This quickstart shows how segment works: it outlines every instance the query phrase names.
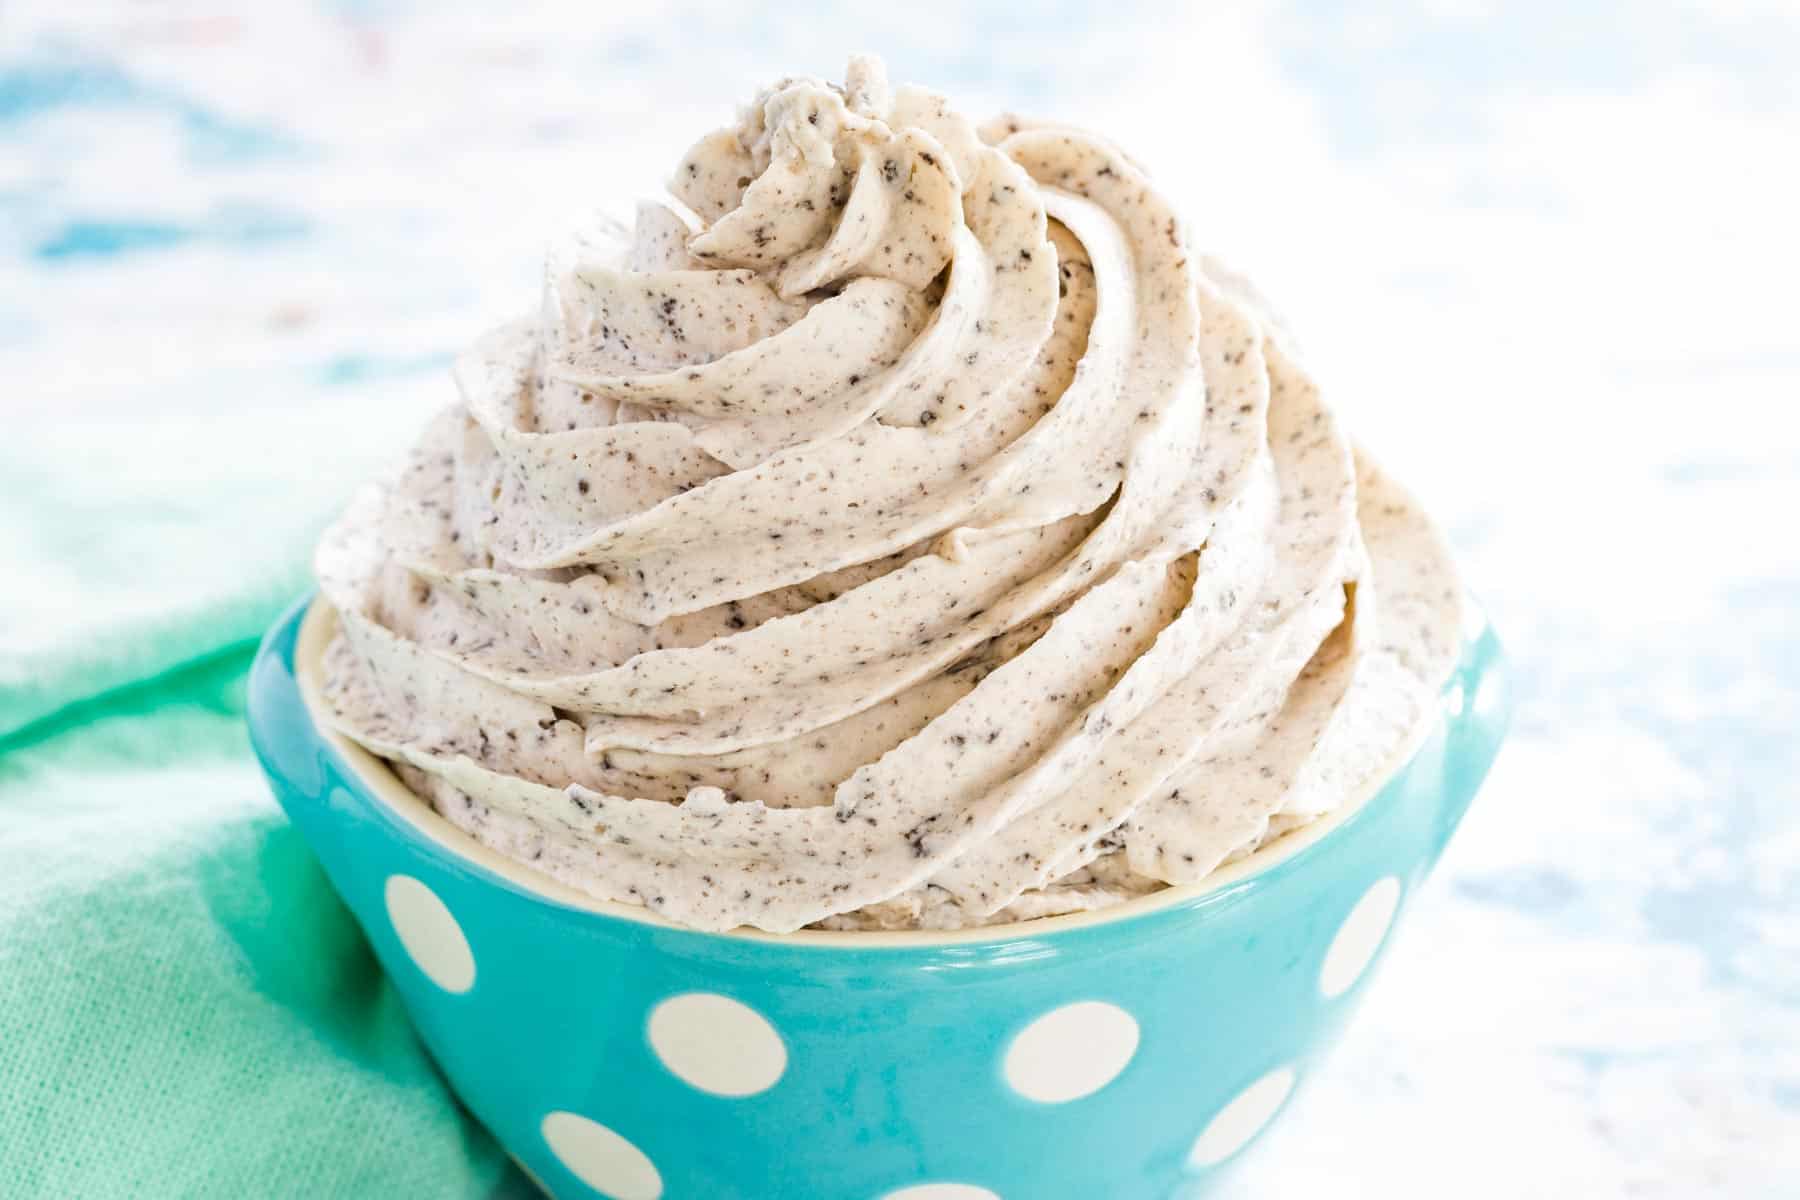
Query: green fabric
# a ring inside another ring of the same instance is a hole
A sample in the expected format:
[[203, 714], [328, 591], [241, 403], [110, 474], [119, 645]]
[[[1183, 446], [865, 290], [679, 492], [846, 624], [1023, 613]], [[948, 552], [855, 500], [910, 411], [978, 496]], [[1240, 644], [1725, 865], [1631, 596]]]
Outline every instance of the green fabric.
[[0, 744], [0, 1143], [5, 1144], [3, 1193], [27, 1196], [484, 1196], [505, 1170], [496, 1148], [455, 1109], [354, 923], [301, 840], [275, 808], [249, 758], [241, 712], [245, 646], [86, 706]]
[[[90, 399], [54, 420], [11, 427], [0, 443], [0, 655], [0, 738], [83, 698], [146, 679], [239, 640], [252, 639], [307, 584], [309, 548], [332, 512], [406, 442], [444, 392], [430, 387], [420, 401], [372, 406], [369, 395], [347, 389], [341, 396], [269, 395], [269, 384], [259, 384], [266, 406], [234, 403], [233, 381], [223, 381], [217, 395], [154, 394], [130, 405], [102, 410]], [[332, 447], [348, 430], [358, 430], [358, 442], [347, 450]]]
[[[103, 424], [26, 428], [0, 449], [0, 871], [0, 1195], [28, 1197], [498, 1197], [530, 1194], [493, 1142], [456, 1107], [353, 921], [269, 793], [251, 756], [241, 710], [253, 638], [303, 584], [313, 531], [374, 459], [268, 458], [270, 437], [322, 444], [266, 410], [253, 422], [205, 412], [167, 432], [168, 409], [156, 416], [114, 412]], [[192, 470], [195, 431], [206, 424], [206, 458], [239, 465]]]

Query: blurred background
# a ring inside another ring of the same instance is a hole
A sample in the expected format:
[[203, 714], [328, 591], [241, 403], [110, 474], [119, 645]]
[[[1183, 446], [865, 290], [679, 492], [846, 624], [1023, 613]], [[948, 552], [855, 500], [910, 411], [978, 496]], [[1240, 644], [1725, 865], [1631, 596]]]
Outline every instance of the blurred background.
[[[1008, 108], [1096, 127], [1123, 144], [1190, 213], [1198, 240], [1248, 271], [1292, 322], [1330, 396], [1358, 433], [1442, 518], [1515, 658], [1522, 707], [1514, 741], [1411, 920], [1332, 1070], [1311, 1083], [1238, 1181], [1242, 1197], [1767, 1197], [1800, 1195], [1800, 350], [1794, 291], [1800, 272], [1800, 7], [1785, 0], [1171, 4], [1152, 1], [888, 4], [169, 4], [0, 2], [0, 751], [83, 699], [254, 637], [305, 583], [312, 536], [353, 487], [402, 451], [427, 414], [453, 399], [446, 365], [475, 334], [534, 303], [543, 246], [599, 207], [627, 216], [691, 141], [781, 74], [838, 75], [852, 50], [885, 54], [892, 76], [941, 89], [973, 115]], [[215, 805], [193, 820], [273, 808], [238, 749], [219, 758]]]

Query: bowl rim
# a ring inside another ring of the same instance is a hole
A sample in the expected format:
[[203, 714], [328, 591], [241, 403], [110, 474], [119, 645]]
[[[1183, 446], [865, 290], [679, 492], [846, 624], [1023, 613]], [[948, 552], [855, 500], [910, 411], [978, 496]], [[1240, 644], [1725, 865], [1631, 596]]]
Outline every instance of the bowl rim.
[[[1005, 943], [1115, 924], [1191, 906], [1240, 887], [1322, 843], [1353, 820], [1411, 764], [1430, 737], [1455, 714], [1441, 701], [1470, 657], [1479, 633], [1491, 632], [1474, 601], [1465, 599], [1462, 650], [1437, 703], [1429, 704], [1381, 769], [1340, 806], [1286, 833], [1191, 884], [1173, 886], [1120, 903], [1074, 913], [950, 930], [825, 930], [806, 928], [781, 934], [745, 926], [723, 931], [705, 930], [679, 922], [638, 905], [598, 898], [499, 853], [445, 818], [402, 782], [386, 762], [339, 731], [327, 717], [320, 683], [325, 652], [339, 624], [336, 610], [321, 593], [300, 601], [272, 627], [257, 656], [286, 656], [312, 736], [336, 757], [343, 774], [361, 785], [369, 802], [451, 859], [534, 901], [661, 930], [705, 938], [825, 949], [914, 950]], [[279, 634], [298, 621], [291, 656], [278, 649]], [[264, 755], [265, 768], [276, 770]]]

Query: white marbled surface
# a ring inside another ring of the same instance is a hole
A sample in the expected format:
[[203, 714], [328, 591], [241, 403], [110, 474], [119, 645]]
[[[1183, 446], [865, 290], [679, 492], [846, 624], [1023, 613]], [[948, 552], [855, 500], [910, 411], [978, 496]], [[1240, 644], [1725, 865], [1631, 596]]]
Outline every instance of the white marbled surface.
[[[1515, 738], [1439, 873], [1422, 893], [1345, 1047], [1237, 1178], [1233, 1197], [1764, 1198], [1800, 1196], [1800, 347], [1792, 288], [1800, 277], [1800, 12], [1790, 0], [1576, 5], [1446, 0], [1215, 5], [1083, 3], [840, 5], [62, 4], [0, 5], [0, 411], [54, 473], [73, 442], [122, 464], [147, 443], [166, 452], [157, 471], [234, 476], [247, 508], [171, 507], [196, 563], [254, 513], [271, 559], [299, 561], [316, 520], [447, 397], [446, 358], [477, 331], [531, 302], [543, 242], [597, 205], [625, 212], [686, 144], [774, 75], [836, 72], [851, 49], [886, 53], [896, 75], [941, 87], [978, 108], [1012, 106], [1109, 130], [1187, 204], [1202, 240], [1252, 270], [1298, 329], [1338, 406], [1444, 519], [1513, 653], [1522, 705]], [[341, 427], [341, 453], [295, 462], [287, 433]]]

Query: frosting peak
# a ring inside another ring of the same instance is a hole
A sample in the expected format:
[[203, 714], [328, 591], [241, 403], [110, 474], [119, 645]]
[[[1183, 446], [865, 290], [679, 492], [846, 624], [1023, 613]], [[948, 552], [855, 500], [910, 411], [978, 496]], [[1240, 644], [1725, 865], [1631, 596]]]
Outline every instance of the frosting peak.
[[338, 722], [476, 836], [600, 896], [637, 901], [695, 926], [956, 925], [1090, 907], [1192, 879], [1368, 784], [1416, 726], [1454, 653], [1458, 591], [1441, 547], [1404, 497], [1357, 457], [1313, 385], [1246, 287], [1192, 253], [1182, 221], [1139, 168], [1103, 139], [1009, 119], [978, 130], [933, 92], [889, 85], [876, 60], [855, 59], [844, 86], [784, 79], [680, 160], [667, 199], [640, 205], [634, 229], [606, 225], [550, 256], [540, 312], [482, 338], [454, 369], [462, 401], [433, 424], [400, 479], [361, 498], [319, 548], [318, 572], [343, 621], [326, 688]]

